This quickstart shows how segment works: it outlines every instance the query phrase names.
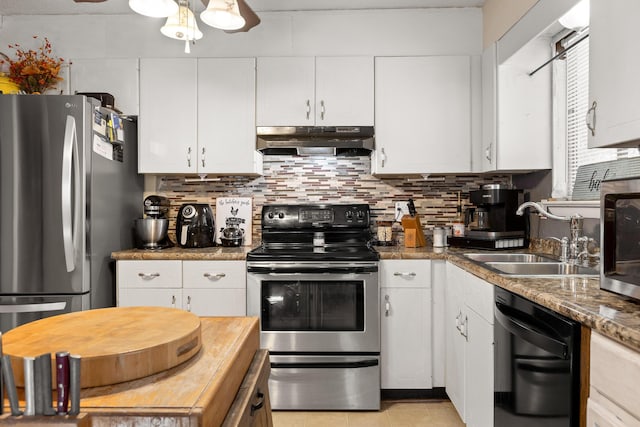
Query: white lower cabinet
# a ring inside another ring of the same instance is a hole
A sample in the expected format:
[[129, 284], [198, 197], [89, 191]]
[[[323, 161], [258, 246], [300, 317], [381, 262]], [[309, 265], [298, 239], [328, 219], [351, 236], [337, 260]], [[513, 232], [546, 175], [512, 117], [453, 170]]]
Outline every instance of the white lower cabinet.
[[484, 427], [493, 425], [493, 386], [494, 382], [493, 323], [494, 286], [448, 262], [446, 268], [445, 307], [445, 387], [448, 395], [462, 419], [468, 427]]
[[117, 306], [157, 306], [181, 308], [201, 316], [246, 316], [246, 263], [242, 261], [181, 261], [177, 260], [159, 261], [117, 261]]
[[383, 260], [380, 267], [381, 287], [381, 389], [429, 389], [433, 387], [431, 341], [432, 337], [431, 306], [431, 263], [427, 260]]
[[640, 407], [638, 403], [637, 391], [640, 380], [640, 354], [610, 339], [596, 333], [592, 332], [590, 350], [590, 389], [587, 407], [587, 427], [640, 427]]

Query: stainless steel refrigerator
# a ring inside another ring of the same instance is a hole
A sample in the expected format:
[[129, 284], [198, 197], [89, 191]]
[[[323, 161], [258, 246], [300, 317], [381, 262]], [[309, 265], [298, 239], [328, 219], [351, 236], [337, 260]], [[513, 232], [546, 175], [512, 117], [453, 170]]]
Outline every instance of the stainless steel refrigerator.
[[4, 332], [18, 325], [45, 317], [75, 311], [111, 306], [115, 303], [115, 264], [110, 258], [110, 252], [133, 247], [132, 220], [141, 215], [143, 179], [137, 172], [137, 129], [135, 118], [124, 119], [101, 107], [97, 100], [78, 95], [0, 95], [0, 330]]

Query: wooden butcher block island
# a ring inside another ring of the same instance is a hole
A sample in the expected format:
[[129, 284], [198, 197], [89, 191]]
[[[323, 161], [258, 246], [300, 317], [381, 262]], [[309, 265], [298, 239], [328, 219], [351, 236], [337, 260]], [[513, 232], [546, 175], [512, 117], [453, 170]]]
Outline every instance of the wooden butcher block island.
[[[271, 425], [271, 418], [267, 382], [269, 374], [268, 352], [259, 349], [259, 327], [257, 318], [247, 317], [210, 317], [196, 318], [199, 324], [198, 333], [191, 331], [194, 324], [185, 317], [181, 320], [186, 326], [176, 335], [184, 337], [176, 340], [164, 340], [171, 343], [163, 346], [165, 353], [161, 354], [156, 351], [154, 355], [165, 360], [172, 359], [174, 355], [194, 351], [193, 337], [198, 335], [201, 348], [181, 363], [167, 369], [133, 380], [100, 386], [81, 388], [81, 414], [86, 420], [73, 424], [73, 417], [36, 417], [48, 424], [57, 418], [62, 422], [65, 418], [72, 423], [58, 425], [125, 426], [142, 425], [157, 426]], [[31, 417], [13, 417], [6, 415], [9, 411], [7, 399], [4, 400], [5, 413], [0, 418], [0, 424], [29, 423]], [[4, 336], [5, 353], [11, 354], [13, 343], [9, 332]], [[164, 323], [158, 319], [158, 323], [163, 323], [167, 337], [172, 335], [172, 325]], [[124, 310], [118, 318], [126, 318], [126, 309], [135, 309], [122, 307], [107, 310]], [[166, 309], [180, 317], [185, 311]], [[73, 353], [73, 349], [61, 348], [56, 351], [67, 350]], [[83, 364], [82, 378], [84, 383], [85, 368]], [[17, 390], [22, 398], [22, 388]], [[104, 327], [109, 328], [108, 322]]]

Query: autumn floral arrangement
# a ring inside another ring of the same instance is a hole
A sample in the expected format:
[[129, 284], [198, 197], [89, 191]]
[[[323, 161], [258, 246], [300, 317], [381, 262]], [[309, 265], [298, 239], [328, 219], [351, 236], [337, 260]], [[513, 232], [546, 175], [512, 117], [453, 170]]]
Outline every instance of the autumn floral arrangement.
[[[8, 78], [17, 85], [22, 92], [29, 94], [36, 94], [43, 93], [47, 90], [53, 87], [63, 78], [59, 76], [61, 67], [66, 64], [63, 58], [57, 57], [52, 54], [52, 45], [46, 36], [38, 49], [24, 49], [18, 44], [11, 44], [7, 46], [15, 51], [15, 59], [11, 59], [7, 55], [0, 53], [0, 65], [8, 64]], [[33, 39], [38, 39], [38, 36], [34, 36]]]

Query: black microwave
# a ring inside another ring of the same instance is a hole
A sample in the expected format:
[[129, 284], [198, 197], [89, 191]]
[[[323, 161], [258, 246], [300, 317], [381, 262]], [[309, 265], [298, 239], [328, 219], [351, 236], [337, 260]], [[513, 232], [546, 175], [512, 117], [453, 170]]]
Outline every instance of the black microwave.
[[600, 288], [640, 300], [640, 178], [608, 180], [601, 183], [601, 259]]

